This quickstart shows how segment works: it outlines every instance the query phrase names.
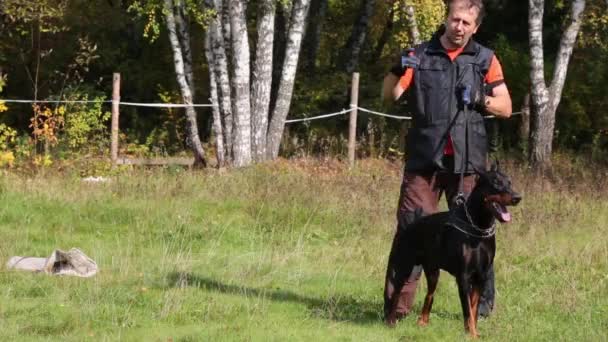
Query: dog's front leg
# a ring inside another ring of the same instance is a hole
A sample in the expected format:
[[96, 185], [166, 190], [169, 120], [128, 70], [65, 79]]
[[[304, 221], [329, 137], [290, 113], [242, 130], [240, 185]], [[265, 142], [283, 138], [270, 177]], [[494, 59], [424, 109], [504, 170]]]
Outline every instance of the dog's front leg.
[[439, 269], [433, 270], [429, 270], [425, 268], [425, 274], [427, 282], [427, 294], [425, 298], [423, 308], [420, 316], [418, 320], [418, 325], [422, 326], [426, 326], [429, 322], [431, 309], [432, 309], [433, 299], [434, 293], [437, 287], [439, 277], [440, 273]]
[[473, 337], [478, 337], [477, 326], [478, 310], [479, 302], [482, 290], [481, 284], [474, 284], [471, 288], [470, 295], [470, 312], [469, 323], [470, 321], [469, 331]]
[[[467, 331], [473, 338], [477, 338], [478, 336], [476, 329], [475, 321], [475, 317], [471, 315], [473, 310], [472, 305], [473, 297], [473, 293], [469, 279], [465, 279], [465, 277], [461, 275], [457, 280], [459, 295], [463, 312], [464, 324], [465, 331]], [[479, 298], [479, 291], [477, 291], [477, 297], [476, 301], [478, 302]]]

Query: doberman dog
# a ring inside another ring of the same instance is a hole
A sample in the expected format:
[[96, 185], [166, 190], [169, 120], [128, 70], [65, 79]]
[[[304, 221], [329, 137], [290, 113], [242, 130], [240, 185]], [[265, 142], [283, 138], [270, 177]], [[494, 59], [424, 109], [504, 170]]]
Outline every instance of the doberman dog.
[[426, 277], [428, 288], [418, 324], [424, 326], [428, 324], [431, 308], [441, 268], [456, 277], [464, 319], [465, 330], [473, 337], [478, 337], [477, 326], [478, 305], [482, 289], [494, 260], [496, 244], [495, 240], [496, 220], [505, 223], [511, 221], [511, 216], [506, 207], [517, 205], [522, 197], [513, 190], [510, 179], [494, 165], [489, 172], [478, 172], [479, 178], [468, 199], [450, 211], [420, 217], [405, 228], [396, 260], [399, 264], [395, 271], [395, 289], [390, 299], [385, 292], [384, 307], [386, 324], [393, 327], [399, 318], [396, 311], [399, 294], [405, 282], [411, 275], [416, 265], [422, 265]]

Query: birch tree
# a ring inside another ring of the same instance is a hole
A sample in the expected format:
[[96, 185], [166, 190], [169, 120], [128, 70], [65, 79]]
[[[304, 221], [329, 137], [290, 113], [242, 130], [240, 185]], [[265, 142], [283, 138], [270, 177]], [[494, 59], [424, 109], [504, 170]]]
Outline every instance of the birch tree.
[[[219, 169], [225, 165], [225, 158], [226, 154], [225, 150], [224, 131], [222, 123], [219, 101], [218, 89], [215, 72], [213, 70], [212, 66], [210, 66], [209, 78], [210, 82], [210, 97], [212, 105], [213, 125], [213, 135], [215, 136], [217, 165]], [[208, 33], [205, 37], [205, 54], [208, 61], [213, 61], [211, 46], [211, 37]]]
[[544, 0], [529, 0], [529, 34], [531, 65], [530, 75], [531, 79], [531, 118], [529, 160], [532, 165], [539, 169], [544, 169], [551, 166], [550, 156], [551, 157], [555, 123], [555, 114], [560, 101], [570, 59], [582, 21], [582, 16], [586, 4], [585, 0], [572, 0], [569, 14], [568, 25], [561, 38], [559, 48], [555, 62], [555, 67], [551, 83], [548, 87], [545, 78], [544, 56], [543, 45], [543, 28]]
[[257, 30], [258, 34], [256, 53], [253, 74], [253, 82], [251, 94], [252, 104], [252, 150], [255, 162], [266, 160], [266, 145], [267, 141], [266, 137], [268, 130], [268, 116], [270, 101], [273, 64], [273, 47], [275, 15], [274, 0], [261, 0], [259, 10]]
[[307, 16], [310, 0], [294, 0], [288, 35], [288, 39], [280, 82], [279, 83], [276, 103], [272, 114], [267, 137], [267, 154], [270, 159], [275, 159], [278, 155], [281, 139], [284, 129], [285, 121], [290, 107], [300, 48]]
[[[173, 53], [173, 57], [176, 76], [183, 102], [187, 105], [186, 110], [186, 115], [188, 127], [188, 136], [189, 142], [194, 154], [194, 165], [205, 167], [207, 163], [205, 157], [203, 148], [199, 137], [196, 113], [193, 104], [193, 80], [192, 73], [191, 56], [187, 56], [189, 49], [189, 35], [182, 33], [181, 38], [181, 43], [177, 30], [177, 21], [181, 22], [183, 27], [185, 19], [183, 16], [185, 12], [183, 7], [184, 3], [179, 0], [175, 1], [171, 0], [164, 0], [164, 14], [170, 43]], [[186, 58], [184, 55], [184, 49], [183, 45], [187, 45]]]
[[234, 165], [238, 167], [248, 165], [252, 162], [251, 139], [250, 71], [250, 57], [248, 37], [246, 21], [246, 2], [241, 0], [229, 0], [231, 35], [232, 67], [233, 73], [232, 77], [233, 91], [232, 95], [234, 119], [234, 128], [233, 159]]
[[[207, 59], [209, 64], [211, 89], [215, 88], [217, 93], [217, 101], [219, 112], [219, 117], [214, 119], [214, 125], [216, 133], [222, 132], [222, 136], [216, 135], [216, 147], [219, 151], [220, 146], [223, 146], [224, 163], [230, 163], [232, 159], [233, 133], [233, 121], [230, 79], [228, 70], [229, 60], [226, 49], [228, 45], [225, 43], [230, 41], [229, 34], [230, 23], [225, 21], [230, 17], [224, 14], [224, 9], [228, 7], [224, 5], [223, 0], [207, 0], [206, 3], [208, 7], [214, 10], [215, 15], [211, 17], [206, 34], [209, 41], [209, 54], [207, 54]], [[228, 33], [228, 40], [225, 39]], [[228, 28], [226, 33], [225, 27]]]
[[[232, 165], [239, 167], [264, 160], [268, 158], [273, 159], [277, 157], [282, 134], [289, 109], [305, 22], [310, 0], [293, 0], [291, 16], [287, 19], [290, 24], [287, 34], [287, 43], [283, 52], [284, 60], [281, 65], [281, 77], [275, 89], [272, 80], [273, 68], [277, 67], [274, 53], [277, 34], [283, 34], [275, 29], [276, 16], [278, 4], [276, 0], [261, 0], [257, 5], [258, 10], [253, 71], [250, 78], [251, 57], [249, 51], [250, 44], [248, 38], [246, 15], [247, 0], [226, 0], [222, 5], [222, 0], [206, 0], [206, 4], [214, 10], [215, 14], [211, 19], [207, 31], [209, 46], [207, 58], [214, 77], [209, 80], [214, 83], [210, 88], [218, 103], [220, 123], [214, 123], [214, 132], [223, 131], [223, 142], [226, 147], [225, 156], [227, 162], [232, 156]], [[225, 20], [225, 7], [228, 7], [230, 21]], [[228, 112], [228, 108], [232, 109], [232, 123], [228, 120], [231, 116]], [[226, 31], [230, 32], [229, 40], [224, 40]]]

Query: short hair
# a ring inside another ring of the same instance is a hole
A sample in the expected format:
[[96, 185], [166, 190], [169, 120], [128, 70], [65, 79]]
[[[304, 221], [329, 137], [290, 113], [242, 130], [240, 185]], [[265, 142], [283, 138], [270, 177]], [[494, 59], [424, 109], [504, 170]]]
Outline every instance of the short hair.
[[475, 7], [478, 9], [478, 16], [476, 20], [477, 25], [481, 24], [483, 19], [485, 16], [485, 8], [483, 4], [483, 0], [446, 0], [446, 4], [448, 13], [449, 13], [451, 6], [455, 3], [463, 3], [467, 8], [468, 9]]

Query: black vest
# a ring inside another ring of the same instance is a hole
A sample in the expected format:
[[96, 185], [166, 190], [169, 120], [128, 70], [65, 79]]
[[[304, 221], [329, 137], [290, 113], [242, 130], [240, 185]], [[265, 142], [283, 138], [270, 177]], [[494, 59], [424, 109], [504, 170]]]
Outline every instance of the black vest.
[[483, 93], [483, 83], [494, 53], [490, 50], [471, 40], [465, 47], [461, 54], [452, 62], [439, 41], [439, 35], [435, 35], [430, 41], [416, 46], [414, 54], [420, 58], [420, 64], [414, 73], [410, 104], [414, 104], [415, 112], [412, 126], [409, 130], [407, 139], [406, 170], [411, 171], [428, 171], [448, 168], [443, 163], [444, 150], [449, 133], [452, 139], [454, 150], [454, 170], [446, 170], [461, 173], [463, 160], [469, 160], [464, 171], [469, 174], [476, 169], [485, 171], [488, 146], [483, 116], [472, 106], [464, 106], [461, 99], [462, 89], [466, 86], [470, 86], [472, 95], [479, 91]]

